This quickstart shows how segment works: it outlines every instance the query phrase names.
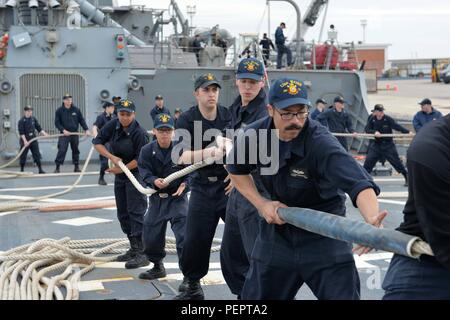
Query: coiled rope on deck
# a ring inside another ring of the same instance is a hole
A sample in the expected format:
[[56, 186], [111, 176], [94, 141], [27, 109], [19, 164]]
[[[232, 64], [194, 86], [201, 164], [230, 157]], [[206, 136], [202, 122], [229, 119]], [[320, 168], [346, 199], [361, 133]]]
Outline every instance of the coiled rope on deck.
[[[116, 260], [117, 255], [110, 255], [124, 253], [128, 246], [128, 239], [98, 239], [73, 241], [68, 238], [64, 238], [59, 240], [43, 239], [31, 244], [21, 246], [0, 254], [0, 299], [29, 300], [75, 300], [79, 298], [78, 283], [83, 275], [91, 271], [95, 268], [96, 263], [103, 263]], [[93, 153], [94, 148], [92, 147], [87, 157], [81, 173], [73, 185], [66, 190], [45, 196], [30, 198], [25, 201], [4, 203], [0, 205], [0, 212], [13, 209], [38, 208], [47, 205], [40, 203], [31, 202], [58, 196], [71, 191], [81, 180]], [[166, 177], [164, 181], [169, 183], [198, 169], [211, 164], [206, 160], [187, 167]], [[156, 190], [143, 187], [123, 163], [119, 162], [119, 166], [131, 181], [138, 191], [146, 195], [155, 194]], [[176, 244], [174, 238], [166, 237], [166, 252], [170, 254], [176, 254]], [[211, 248], [211, 253], [220, 251], [221, 239], [214, 239], [213, 243], [217, 245]], [[63, 271], [53, 277], [45, 276], [55, 271]], [[19, 154], [4, 167], [14, 162], [24, 150], [24, 147]], [[108, 254], [111, 256], [99, 256]]]
[[[128, 246], [128, 239], [102, 239], [70, 240], [70, 238], [64, 238], [59, 240], [49, 239], [43, 239], [33, 243], [21, 246], [0, 254], [0, 300], [79, 300], [79, 291], [78, 284], [82, 276], [94, 269], [97, 265], [113, 261], [117, 258], [117, 254], [124, 253]], [[166, 238], [167, 250], [170, 254], [176, 252], [175, 238]], [[214, 239], [214, 243], [220, 244], [220, 239]], [[218, 247], [213, 247], [212, 252], [218, 251]], [[61, 272], [55, 275], [57, 271]]]

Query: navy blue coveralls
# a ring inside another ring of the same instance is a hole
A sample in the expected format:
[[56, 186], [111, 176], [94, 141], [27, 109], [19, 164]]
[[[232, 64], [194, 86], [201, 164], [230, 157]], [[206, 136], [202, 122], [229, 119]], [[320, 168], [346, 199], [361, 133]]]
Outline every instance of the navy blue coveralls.
[[[345, 132], [351, 133], [355, 132], [352, 123], [350, 116], [345, 110], [339, 112], [333, 107], [325, 110], [317, 116], [316, 120], [320, 122], [323, 125], [329, 128], [329, 131], [333, 133], [347, 133]], [[336, 137], [341, 144], [345, 150], [348, 150], [347, 137]]]
[[[214, 164], [195, 171], [190, 178], [190, 187], [191, 191], [186, 226], [184, 245], [180, 262], [181, 269], [185, 277], [195, 281], [199, 280], [207, 274], [209, 266], [210, 251], [216, 228], [220, 218], [225, 222], [226, 207], [228, 198], [225, 194], [225, 187], [228, 185], [224, 181], [228, 174], [223, 165], [219, 164]], [[229, 112], [225, 107], [217, 106], [217, 117], [213, 122], [203, 118], [197, 105], [187, 111], [182, 113], [177, 122], [177, 129], [183, 129], [188, 130], [192, 138], [190, 144], [185, 141], [181, 141], [182, 145], [187, 149], [192, 151], [206, 148], [210, 143], [210, 141], [204, 141], [195, 143], [194, 140], [203, 138], [197, 135], [201, 132], [194, 133], [194, 121], [201, 123], [202, 127], [201, 134], [203, 135], [207, 129], [218, 129], [225, 135], [224, 131], [230, 128], [231, 116]]]
[[[67, 108], [63, 105], [57, 109], [55, 115], [55, 126], [62, 134], [64, 129], [70, 132], [77, 132], [79, 128], [79, 124], [86, 131], [89, 129], [84, 118], [79, 109], [73, 105], [69, 108]], [[80, 153], [78, 148], [79, 142], [79, 135], [71, 135], [69, 136], [62, 136], [58, 138], [58, 151], [57, 156], [55, 160], [56, 165], [62, 165], [64, 162], [68, 147], [69, 143], [72, 151], [72, 161], [74, 165], [79, 165], [79, 155]]]
[[[314, 234], [287, 224], [283, 225], [267, 224], [265, 220], [261, 220], [260, 231], [253, 250], [249, 269], [242, 293], [242, 299], [293, 299], [302, 285], [306, 283], [318, 299], [360, 299], [360, 282], [351, 249], [351, 244]], [[261, 175], [262, 181], [273, 201], [279, 201], [291, 207], [303, 207], [327, 212], [345, 217], [345, 192], [349, 194], [354, 206], [359, 192], [372, 187], [378, 195], [379, 189], [367, 173], [342, 147], [326, 128], [308, 119], [298, 137], [288, 142], [279, 141], [279, 171], [274, 175]], [[257, 165], [241, 164], [227, 165], [228, 172], [238, 175], [248, 174], [256, 168], [261, 169], [265, 166], [259, 160]], [[246, 130], [273, 129], [272, 118], [266, 117], [248, 126]]]
[[[117, 215], [123, 232], [130, 238], [138, 238], [141, 242], [143, 223], [143, 217], [147, 207], [146, 197], [135, 188], [124, 173], [115, 175], [114, 188], [117, 210]], [[111, 153], [115, 156], [121, 158], [125, 165], [134, 160], [138, 161], [139, 156], [141, 149], [149, 140], [147, 133], [139, 124], [135, 119], [125, 131], [117, 118], [108, 122], [100, 131], [97, 136], [93, 139], [92, 143], [105, 145], [109, 143]], [[143, 185], [143, 182], [139, 174], [137, 166], [135, 169], [130, 170], [138, 181]]]
[[[36, 118], [32, 116], [28, 118], [24, 116], [19, 120], [18, 125], [19, 135], [24, 135], [28, 141], [36, 137], [36, 130], [39, 134], [42, 130], [42, 129], [39, 123]], [[40, 158], [42, 157], [40, 155], [38, 141], [34, 141], [26, 148], [20, 157], [20, 165], [21, 167], [25, 166], [27, 155], [30, 149], [34, 160], [37, 165], [41, 164]], [[24, 144], [23, 140], [20, 138], [20, 148], [23, 148]]]
[[394, 254], [382, 285], [385, 291], [384, 300], [426, 300], [430, 299], [449, 300], [450, 296], [450, 185], [450, 115], [425, 125], [415, 137], [408, 150], [407, 160], [409, 183], [409, 192], [407, 201], [403, 211], [404, 217], [402, 224], [396, 229], [404, 233], [419, 237], [429, 244], [435, 256], [423, 255], [416, 259]]
[[[377, 161], [385, 159], [393, 166], [396, 171], [406, 176], [407, 172], [406, 169], [400, 159], [392, 137], [385, 137], [383, 138], [377, 138], [371, 143], [370, 143], [364, 166], [368, 173], [371, 173]], [[377, 131], [383, 134], [393, 134], [393, 129], [405, 133], [409, 133], [409, 130], [399, 124], [392, 118], [386, 115], [384, 115], [382, 119], [378, 120], [376, 116], [369, 117], [368, 122], [365, 128], [365, 132], [373, 134]]]
[[[255, 207], [234, 188], [230, 194], [227, 206], [226, 214], [226, 218], [220, 254], [221, 262], [221, 267], [224, 278], [232, 293], [239, 296], [245, 281], [245, 277], [248, 270], [250, 257], [259, 229], [259, 220], [261, 219]], [[239, 95], [229, 109], [231, 113], [231, 125], [234, 130], [240, 129], [257, 120], [267, 116], [267, 97], [263, 88], [256, 97], [243, 109], [241, 96]], [[264, 188], [256, 170], [252, 175], [260, 193], [264, 193]]]
[[[105, 124], [116, 117], [114, 113], [110, 115], [109, 116], [107, 112], [103, 112], [102, 114], [98, 115], [94, 124], [98, 129], [99, 130], [101, 130]], [[108, 158], [105, 157], [100, 154], [99, 156], [101, 168], [100, 169], [100, 173], [104, 173], [107, 168], [108, 170]]]
[[181, 196], [172, 196], [178, 189], [181, 183], [187, 183], [188, 177], [185, 176], [174, 181], [167, 187], [163, 189], [159, 189], [154, 185], [154, 181], [159, 178], [164, 178], [177, 171], [181, 170], [183, 166], [174, 165], [171, 158], [171, 154], [173, 147], [173, 142], [168, 149], [162, 149], [156, 140], [142, 148], [138, 164], [140, 175], [146, 185], [158, 191], [149, 197], [149, 205], [144, 217], [143, 238], [144, 252], [150, 261], [154, 263], [162, 261], [166, 254], [165, 249], [165, 239], [167, 222], [170, 221], [172, 230], [175, 236], [178, 257], [180, 258], [183, 246], [185, 226], [188, 206], [187, 194], [188, 190], [187, 185]]

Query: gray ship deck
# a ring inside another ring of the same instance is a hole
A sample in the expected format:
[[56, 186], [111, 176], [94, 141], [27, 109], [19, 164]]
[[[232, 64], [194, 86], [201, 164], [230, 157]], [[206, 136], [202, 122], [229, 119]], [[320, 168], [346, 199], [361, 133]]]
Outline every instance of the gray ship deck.
[[[44, 213], [36, 211], [29, 211], [0, 213], [0, 251], [5, 251], [23, 244], [32, 242], [42, 238], [50, 238], [59, 239], [67, 236], [73, 239], [123, 238], [114, 208], [93, 210]], [[138, 274], [149, 267], [136, 270], [126, 270], [123, 263], [116, 262], [100, 265], [81, 279], [80, 296], [81, 300], [101, 299], [171, 299], [182, 279], [176, 255], [168, 255], [165, 260], [168, 276], [160, 281], [146, 281], [138, 279]], [[355, 257], [361, 281], [361, 289], [362, 299], [381, 299], [383, 292], [381, 285], [392, 255], [386, 252], [374, 251], [361, 257]], [[73, 183], [77, 177], [73, 176], [38, 178], [0, 179], [0, 195], [14, 195], [19, 197], [43, 195], [58, 191], [58, 187], [64, 188]], [[389, 214], [384, 223], [385, 228], [396, 228], [402, 220], [402, 209], [407, 196], [407, 188], [403, 186], [403, 178], [399, 176], [375, 177], [382, 190], [379, 200], [381, 209], [387, 209]], [[77, 189], [59, 198], [48, 201], [65, 202], [84, 199], [113, 199], [113, 177], [107, 176], [108, 186], [97, 186], [97, 174], [84, 176]], [[209, 273], [203, 280], [206, 299], [235, 299], [224, 282], [220, 267], [219, 253], [211, 254]], [[298, 300], [316, 299], [309, 289], [304, 285], [296, 296]], [[347, 200], [348, 217], [355, 219], [362, 219], [357, 210]], [[222, 221], [216, 230], [216, 237], [221, 238], [224, 226]], [[98, 165], [90, 164], [87, 171], [97, 173]], [[64, 165], [61, 172], [69, 172], [73, 169], [72, 165]], [[51, 172], [54, 166], [44, 166], [44, 170]], [[169, 227], [168, 236], [172, 235]]]

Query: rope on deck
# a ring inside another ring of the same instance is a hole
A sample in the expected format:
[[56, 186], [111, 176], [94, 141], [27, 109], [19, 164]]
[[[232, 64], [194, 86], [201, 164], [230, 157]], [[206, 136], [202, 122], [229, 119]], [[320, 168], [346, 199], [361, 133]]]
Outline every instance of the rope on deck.
[[[100, 239], [72, 240], [66, 237], [59, 240], [49, 239], [42, 239], [34, 243], [23, 245], [0, 254], [0, 300], [79, 300], [78, 284], [82, 276], [93, 270], [96, 265], [113, 261], [117, 258], [117, 254], [124, 253], [128, 246], [128, 239]], [[176, 242], [174, 238], [168, 237], [166, 241], [166, 252], [176, 254]], [[211, 252], [216, 252], [220, 250], [220, 239], [214, 239], [213, 243], [218, 245], [211, 247]], [[53, 275], [57, 271], [61, 272]]]

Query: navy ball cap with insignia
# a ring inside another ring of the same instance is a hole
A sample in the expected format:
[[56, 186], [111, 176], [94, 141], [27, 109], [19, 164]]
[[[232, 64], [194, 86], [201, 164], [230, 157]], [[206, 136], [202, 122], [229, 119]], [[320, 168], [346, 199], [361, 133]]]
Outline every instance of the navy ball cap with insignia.
[[289, 107], [293, 105], [299, 105], [297, 104], [305, 105], [311, 108], [311, 103], [308, 99], [307, 90], [305, 84], [301, 81], [296, 79], [290, 78], [280, 78], [275, 81], [272, 85], [269, 94], [269, 103], [273, 106], [279, 109], [284, 109]]
[[426, 98], [424, 99], [420, 102], [418, 104], [422, 105], [420, 106], [427, 105], [432, 105], [432, 103], [430, 99]]
[[262, 80], [264, 76], [264, 72], [263, 63], [260, 61], [254, 58], [247, 58], [240, 61], [236, 74], [236, 78], [239, 79], [252, 79], [257, 81], [261, 81]]
[[172, 117], [168, 114], [162, 113], [156, 116], [154, 122], [154, 127], [155, 129], [164, 128], [174, 129], [174, 121]]
[[214, 74], [210, 73], [207, 73], [200, 76], [196, 79], [194, 86], [194, 90], [196, 90], [199, 88], [204, 88], [211, 85], [215, 85], [221, 88], [221, 86]]
[[128, 112], [135, 112], [135, 107], [134, 103], [130, 100], [126, 99], [119, 101], [117, 108], [117, 112], [125, 111]]

